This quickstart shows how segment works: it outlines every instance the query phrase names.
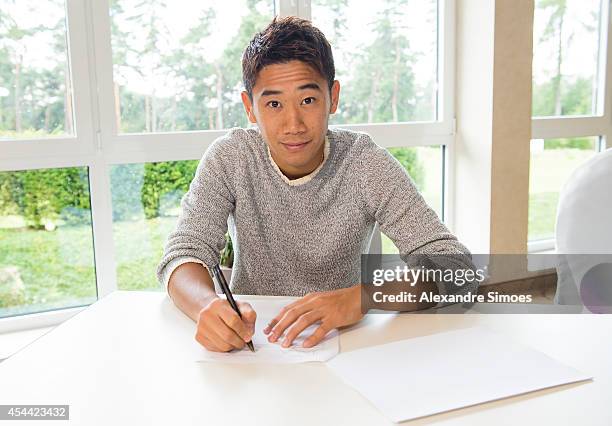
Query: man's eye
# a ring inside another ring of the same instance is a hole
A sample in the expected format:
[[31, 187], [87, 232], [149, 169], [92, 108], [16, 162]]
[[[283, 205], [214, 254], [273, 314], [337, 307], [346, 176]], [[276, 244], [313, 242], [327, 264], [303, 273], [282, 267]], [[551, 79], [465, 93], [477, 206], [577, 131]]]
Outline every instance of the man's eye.
[[280, 106], [280, 102], [278, 101], [270, 101], [268, 102], [268, 106], [269, 106], [273, 108], [278, 108]]
[[303, 103], [309, 105], [307, 104], [312, 104], [315, 100], [315, 98], [313, 97], [308, 97], [306, 98], [302, 101]]

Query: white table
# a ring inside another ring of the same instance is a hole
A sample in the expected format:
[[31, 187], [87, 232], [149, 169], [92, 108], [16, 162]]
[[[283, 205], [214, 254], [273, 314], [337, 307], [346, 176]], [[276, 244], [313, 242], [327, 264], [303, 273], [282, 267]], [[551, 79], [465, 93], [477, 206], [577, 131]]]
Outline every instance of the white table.
[[[149, 292], [115, 292], [86, 309], [0, 364], [0, 404], [70, 404], [70, 425], [104, 425], [117, 424], [136, 425], [211, 425], [224, 424], [307, 425], [330, 424], [374, 425], [391, 423], [357, 392], [345, 384], [322, 364], [316, 363], [293, 365], [237, 365], [196, 363], [193, 355], [199, 348], [193, 338], [196, 325], [173, 306], [165, 294]], [[557, 424], [612, 425], [612, 316], [580, 315], [459, 315], [387, 314], [369, 316], [357, 325], [342, 331], [340, 339], [341, 351], [351, 351], [362, 347], [464, 327], [482, 325], [510, 336], [586, 373], [594, 375], [595, 380], [548, 389], [415, 420], [409, 424], [495, 425], [508, 424]], [[406, 383], [406, 392], [419, 392]], [[27, 425], [29, 421], [18, 421], [16, 425]]]

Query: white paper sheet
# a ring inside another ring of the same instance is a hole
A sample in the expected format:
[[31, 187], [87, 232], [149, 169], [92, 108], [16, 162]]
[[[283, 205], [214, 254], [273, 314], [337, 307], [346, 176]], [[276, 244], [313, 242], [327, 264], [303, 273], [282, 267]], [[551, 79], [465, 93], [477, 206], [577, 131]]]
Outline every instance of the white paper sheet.
[[592, 378], [560, 363], [540, 352], [512, 341], [504, 336], [479, 327], [474, 327], [380, 345], [340, 354], [325, 364], [335, 373], [369, 400], [394, 422], [399, 422], [563, 384], [586, 380]]
[[326, 361], [338, 354], [339, 348], [338, 332], [334, 330], [328, 333], [322, 342], [312, 348], [302, 348], [302, 342], [315, 331], [319, 324], [313, 325], [305, 329], [293, 342], [292, 346], [284, 349], [281, 345], [283, 339], [283, 335], [274, 343], [270, 343], [263, 331], [271, 319], [275, 317], [282, 307], [293, 302], [296, 298], [273, 298], [269, 300], [261, 300], [251, 303], [257, 314], [255, 333], [252, 340], [255, 348], [254, 354], [246, 347], [242, 350], [223, 353], [208, 351], [202, 347], [198, 350], [197, 361], [210, 362], [239, 363], [296, 363], [317, 361], [322, 362]]

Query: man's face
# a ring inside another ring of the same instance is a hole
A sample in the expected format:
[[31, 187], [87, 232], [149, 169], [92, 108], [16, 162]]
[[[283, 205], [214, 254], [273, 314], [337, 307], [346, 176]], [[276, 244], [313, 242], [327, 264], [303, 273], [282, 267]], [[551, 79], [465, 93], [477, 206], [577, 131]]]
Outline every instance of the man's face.
[[321, 163], [323, 152], [325, 135], [327, 131], [329, 113], [336, 112], [339, 95], [339, 84], [336, 80], [332, 87], [331, 96], [326, 80], [318, 71], [301, 61], [296, 60], [285, 63], [275, 64], [264, 67], [259, 73], [252, 91], [253, 98], [252, 103], [246, 91], [242, 93], [242, 99], [250, 122], [257, 124], [270, 150], [272, 157], [283, 173], [290, 178], [298, 178], [311, 172]]

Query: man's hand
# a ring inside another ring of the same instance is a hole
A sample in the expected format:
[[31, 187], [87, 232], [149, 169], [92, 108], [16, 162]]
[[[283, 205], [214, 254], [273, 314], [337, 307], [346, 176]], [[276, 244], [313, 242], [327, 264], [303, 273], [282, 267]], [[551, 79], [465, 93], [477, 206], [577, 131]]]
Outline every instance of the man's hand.
[[312, 324], [320, 322], [319, 327], [304, 342], [303, 346], [307, 348], [318, 344], [331, 329], [353, 324], [364, 318], [361, 309], [361, 285], [351, 287], [333, 291], [312, 293], [284, 307], [264, 330], [264, 334], [269, 334], [268, 338], [269, 342], [276, 342], [286, 329], [286, 336], [282, 343], [282, 347], [289, 347], [297, 336], [305, 329]]
[[195, 339], [207, 349], [211, 351], [222, 352], [226, 352], [235, 349], [242, 349], [246, 342], [250, 341], [254, 333], [254, 329], [256, 318], [256, 314], [249, 303], [237, 301], [236, 302], [241, 313], [242, 320], [232, 308], [226, 299], [215, 297], [199, 313], [197, 320], [197, 330]]

